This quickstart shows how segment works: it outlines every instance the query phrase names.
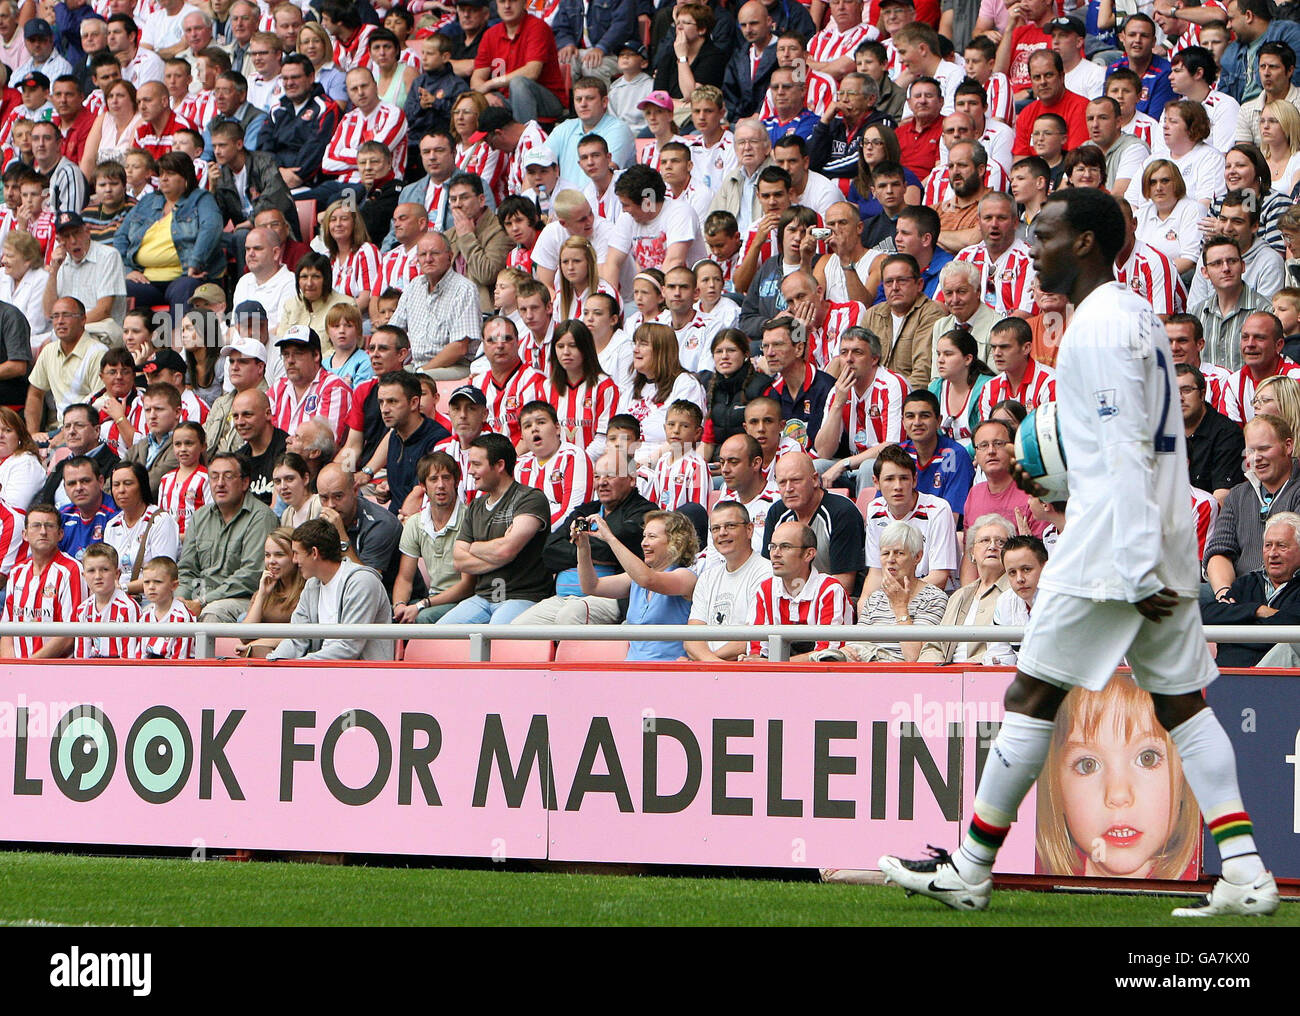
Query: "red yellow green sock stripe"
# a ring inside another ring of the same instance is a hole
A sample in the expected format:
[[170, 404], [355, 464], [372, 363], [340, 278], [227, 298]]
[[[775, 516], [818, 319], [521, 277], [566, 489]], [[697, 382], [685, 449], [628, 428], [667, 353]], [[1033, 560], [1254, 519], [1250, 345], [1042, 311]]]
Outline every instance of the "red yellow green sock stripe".
[[972, 839], [983, 846], [995, 851], [1002, 846], [1011, 826], [996, 826], [982, 820], [977, 812], [973, 817], [969, 829], [969, 834]]
[[1225, 841], [1242, 836], [1253, 836], [1253, 826], [1249, 816], [1245, 811], [1232, 811], [1208, 820], [1208, 826], [1216, 844], [1221, 847]]

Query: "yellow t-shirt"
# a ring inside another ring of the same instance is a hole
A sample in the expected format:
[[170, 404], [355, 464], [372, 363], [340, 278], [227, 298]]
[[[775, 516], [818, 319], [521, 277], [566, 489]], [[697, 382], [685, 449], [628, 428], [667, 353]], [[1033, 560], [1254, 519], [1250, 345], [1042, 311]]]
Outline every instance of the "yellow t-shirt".
[[168, 214], [148, 228], [142, 239], [136, 260], [145, 276], [152, 282], [168, 282], [174, 280], [184, 272], [172, 239], [171, 229], [173, 214]]

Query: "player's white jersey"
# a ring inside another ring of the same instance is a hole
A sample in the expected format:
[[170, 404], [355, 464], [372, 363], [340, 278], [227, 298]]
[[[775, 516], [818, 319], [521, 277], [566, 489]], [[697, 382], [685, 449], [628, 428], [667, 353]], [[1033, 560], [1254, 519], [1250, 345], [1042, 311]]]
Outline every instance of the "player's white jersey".
[[1062, 337], [1057, 360], [1057, 413], [1069, 480], [1067, 525], [1043, 572], [1039, 588], [1092, 599], [1136, 602], [1166, 587], [1187, 598], [1197, 595], [1200, 580], [1195, 527], [1188, 494], [1189, 482], [1186, 446], [1171, 354], [1162, 323], [1146, 300], [1114, 281], [1096, 289], [1080, 303]]

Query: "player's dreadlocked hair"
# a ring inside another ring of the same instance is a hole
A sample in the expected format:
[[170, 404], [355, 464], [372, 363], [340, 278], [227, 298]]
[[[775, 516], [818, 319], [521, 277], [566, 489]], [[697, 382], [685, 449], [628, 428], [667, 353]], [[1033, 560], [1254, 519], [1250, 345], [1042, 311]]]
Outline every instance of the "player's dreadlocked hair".
[[1127, 225], [1115, 198], [1100, 190], [1092, 188], [1068, 188], [1052, 193], [1044, 203], [1059, 202], [1066, 204], [1065, 220], [1076, 233], [1092, 232], [1107, 263], [1113, 262], [1126, 241]]

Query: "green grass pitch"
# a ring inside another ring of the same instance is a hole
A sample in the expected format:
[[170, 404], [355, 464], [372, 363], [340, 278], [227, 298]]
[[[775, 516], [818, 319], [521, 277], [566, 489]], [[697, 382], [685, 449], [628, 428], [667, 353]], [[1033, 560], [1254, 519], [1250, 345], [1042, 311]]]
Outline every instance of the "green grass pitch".
[[[438, 868], [412, 868], [101, 857], [40, 853], [0, 852], [0, 925], [264, 925], [401, 926], [438, 925], [614, 925], [1085, 926], [1149, 926], [1183, 924], [1168, 915], [1177, 902], [1169, 897], [1006, 891], [996, 894], [990, 912], [958, 915], [926, 899], [906, 899], [900, 889], [741, 878], [637, 876]], [[1300, 925], [1300, 904], [1285, 904], [1273, 918], [1250, 924]]]

